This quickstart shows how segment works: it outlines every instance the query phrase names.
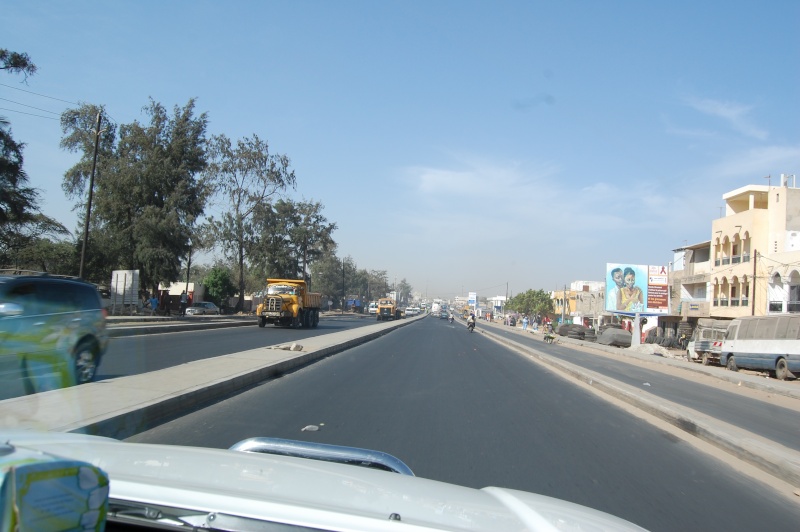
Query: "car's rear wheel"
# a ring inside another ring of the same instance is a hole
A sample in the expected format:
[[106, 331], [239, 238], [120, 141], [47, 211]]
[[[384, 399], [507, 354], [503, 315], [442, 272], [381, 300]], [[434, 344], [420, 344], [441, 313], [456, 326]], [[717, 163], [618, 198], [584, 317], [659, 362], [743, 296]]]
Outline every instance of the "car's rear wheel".
[[91, 381], [95, 379], [97, 368], [97, 359], [95, 346], [92, 342], [86, 341], [82, 341], [75, 350], [74, 359], [76, 384], [83, 384]]
[[736, 365], [734, 358], [734, 356], [729, 356], [726, 363], [726, 368], [731, 371], [735, 371], [734, 372], [738, 371], [738, 367]]

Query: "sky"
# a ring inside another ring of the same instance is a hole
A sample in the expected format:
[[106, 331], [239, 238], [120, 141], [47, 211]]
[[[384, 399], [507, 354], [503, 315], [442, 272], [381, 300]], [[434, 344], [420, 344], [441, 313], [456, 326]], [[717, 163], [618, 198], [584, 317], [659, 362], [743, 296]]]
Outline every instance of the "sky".
[[778, 184], [780, 174], [800, 173], [800, 46], [797, 34], [800, 6], [798, 1], [485, 1], [426, 0], [380, 1], [85, 1], [5, 0], [0, 8], [0, 48], [28, 53], [39, 71], [29, 79], [0, 72], [0, 114], [10, 122], [14, 139], [25, 143], [25, 166], [31, 185], [41, 190], [41, 211], [76, 229], [78, 216], [61, 188], [64, 173], [79, 157], [60, 148], [60, 113], [81, 103], [102, 104], [117, 124], [147, 120], [141, 110], [151, 98], [170, 109], [196, 99], [196, 111], [208, 113], [210, 134], [267, 139], [271, 152], [288, 155], [298, 181], [288, 198], [323, 203], [323, 215], [336, 224], [337, 257], [351, 257], [359, 269], [386, 270], [390, 283], [404, 279], [423, 296], [451, 298], [474, 290], [479, 297], [516, 294], [531, 289], [554, 290], [578, 280], [604, 281], [607, 263], [668, 265], [675, 249], [711, 239], [711, 221], [721, 215], [722, 194], [746, 185]]

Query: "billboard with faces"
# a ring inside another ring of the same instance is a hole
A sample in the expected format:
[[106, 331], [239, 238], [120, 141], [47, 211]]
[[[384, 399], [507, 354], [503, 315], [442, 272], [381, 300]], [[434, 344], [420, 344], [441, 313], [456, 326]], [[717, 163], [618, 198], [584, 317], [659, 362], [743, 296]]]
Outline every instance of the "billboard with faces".
[[608, 263], [606, 269], [606, 281], [605, 310], [609, 312], [655, 314], [668, 314], [668, 275], [666, 266], [640, 265], [635, 265], [620, 263]]

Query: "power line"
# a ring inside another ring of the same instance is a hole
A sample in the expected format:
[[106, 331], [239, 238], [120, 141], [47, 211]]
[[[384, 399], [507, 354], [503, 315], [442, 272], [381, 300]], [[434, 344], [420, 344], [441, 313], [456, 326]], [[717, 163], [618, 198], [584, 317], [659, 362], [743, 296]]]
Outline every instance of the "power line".
[[5, 87], [35, 95], [59, 101], [73, 105], [80, 105], [79, 103], [66, 100], [34, 92], [9, 85], [0, 83], [0, 85]]
[[12, 109], [4, 108], [0, 107], [0, 110], [8, 111], [38, 117], [52, 120], [56, 121], [60, 121], [60, 119], [58, 118], [40, 115]]
[[6, 101], [9, 102], [26, 107], [53, 114], [58, 115], [60, 115], [60, 113], [55, 112], [29, 105], [23, 103], [8, 99], [4, 98], [0, 98], [0, 100]]

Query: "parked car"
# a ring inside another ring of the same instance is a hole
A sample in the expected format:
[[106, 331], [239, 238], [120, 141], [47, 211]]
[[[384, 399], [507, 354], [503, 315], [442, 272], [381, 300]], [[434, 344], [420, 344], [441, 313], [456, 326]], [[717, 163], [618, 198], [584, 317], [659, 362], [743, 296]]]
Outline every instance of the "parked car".
[[93, 380], [108, 343], [108, 333], [106, 327], [106, 312], [103, 308], [100, 295], [95, 285], [76, 278], [49, 275], [44, 273], [27, 272], [23, 274], [0, 275], [0, 363], [5, 368], [17, 368], [26, 392], [33, 393], [77, 385]]
[[220, 310], [214, 303], [210, 302], [198, 302], [191, 305], [186, 311], [186, 315], [217, 315], [222, 314]]

